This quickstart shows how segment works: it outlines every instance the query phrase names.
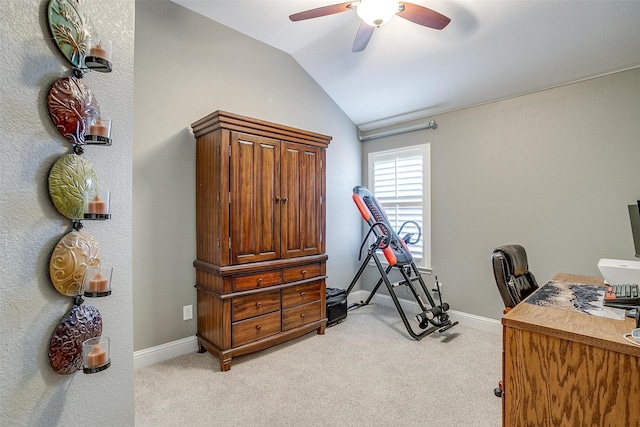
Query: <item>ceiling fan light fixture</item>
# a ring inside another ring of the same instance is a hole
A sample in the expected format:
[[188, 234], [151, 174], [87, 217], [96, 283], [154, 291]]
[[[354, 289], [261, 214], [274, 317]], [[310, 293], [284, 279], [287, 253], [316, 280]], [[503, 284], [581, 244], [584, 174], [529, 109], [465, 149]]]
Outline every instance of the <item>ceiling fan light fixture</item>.
[[368, 25], [378, 27], [389, 21], [398, 11], [400, 6], [398, 0], [361, 0], [361, 1], [356, 10], [358, 16]]

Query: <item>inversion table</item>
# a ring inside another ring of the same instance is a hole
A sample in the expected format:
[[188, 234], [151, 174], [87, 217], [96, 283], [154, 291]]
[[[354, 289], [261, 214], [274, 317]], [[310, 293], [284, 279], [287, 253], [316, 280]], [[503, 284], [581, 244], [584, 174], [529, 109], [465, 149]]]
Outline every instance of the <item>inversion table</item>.
[[[376, 285], [365, 302], [350, 304], [349, 309], [368, 305], [382, 284], [384, 282], [408, 332], [414, 339], [419, 340], [436, 331], [443, 332], [455, 326], [458, 322], [451, 322], [447, 313], [450, 305], [442, 302], [442, 292], [436, 277], [435, 289], [440, 303], [436, 303], [426, 286], [409, 250], [407, 244], [416, 243], [420, 238], [420, 226], [413, 221], [404, 222], [396, 234], [393, 229], [382, 206], [372, 193], [366, 188], [362, 186], [356, 186], [353, 190], [353, 199], [363, 218], [369, 227], [360, 247], [360, 260], [363, 249], [372, 233], [375, 238], [374, 242], [369, 245], [366, 256], [347, 290], [348, 296], [371, 260], [373, 260], [381, 276]], [[415, 316], [418, 326], [423, 330], [419, 333], [414, 332], [395, 292], [395, 288], [402, 285], [406, 286], [420, 307], [421, 312]], [[413, 223], [418, 229], [418, 237], [413, 241], [410, 233], [401, 239], [398, 235], [407, 223]], [[394, 268], [398, 270], [402, 276], [402, 280], [392, 283], [389, 278], [389, 274]], [[378, 256], [378, 250], [381, 250], [386, 259], [388, 266], [384, 268]], [[426, 297], [428, 303], [424, 303], [421, 293]]]

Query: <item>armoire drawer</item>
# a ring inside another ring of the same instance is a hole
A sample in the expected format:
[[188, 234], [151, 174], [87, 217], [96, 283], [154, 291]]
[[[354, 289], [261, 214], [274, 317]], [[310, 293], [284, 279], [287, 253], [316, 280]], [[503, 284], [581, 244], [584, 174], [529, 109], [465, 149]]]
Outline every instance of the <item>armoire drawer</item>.
[[262, 338], [277, 334], [281, 331], [281, 315], [280, 311], [264, 315], [237, 322], [232, 325], [232, 346], [237, 347]]
[[282, 282], [282, 270], [272, 270], [250, 275], [242, 276], [237, 276], [232, 279], [233, 291], [241, 291], [261, 288], [281, 284]]
[[319, 300], [289, 308], [282, 311], [282, 330], [284, 331], [292, 329], [321, 319], [321, 303]]
[[280, 309], [280, 290], [272, 290], [249, 295], [234, 297], [232, 301], [232, 321], [234, 322], [256, 316], [276, 311]]
[[289, 267], [284, 269], [284, 281], [285, 283], [308, 279], [315, 277], [320, 276], [321, 268], [321, 263], [315, 263], [313, 264], [309, 264], [293, 267]]
[[322, 281], [314, 281], [314, 282], [297, 285], [286, 288], [282, 290], [282, 304], [283, 308], [288, 308], [297, 305], [321, 299], [320, 298]]

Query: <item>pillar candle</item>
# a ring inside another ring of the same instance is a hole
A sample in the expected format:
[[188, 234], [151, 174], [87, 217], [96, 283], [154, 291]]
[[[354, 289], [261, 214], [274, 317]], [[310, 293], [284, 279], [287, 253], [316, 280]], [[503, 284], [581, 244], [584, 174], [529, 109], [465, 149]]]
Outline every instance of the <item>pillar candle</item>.
[[108, 279], [103, 277], [102, 273], [98, 272], [93, 279], [90, 279], [89, 284], [89, 292], [106, 292], [108, 289]]
[[109, 136], [107, 126], [106, 127], [100, 119], [90, 126], [90, 129], [89, 134], [98, 136], [107, 137]]
[[101, 199], [99, 195], [96, 195], [93, 200], [89, 201], [88, 208], [88, 213], [99, 214], [106, 214], [107, 210], [106, 203]]
[[91, 48], [89, 56], [102, 58], [107, 60], [109, 59], [107, 53], [107, 52], [103, 47], [102, 49], [101, 43], [98, 43], [98, 45]]
[[103, 365], [107, 362], [107, 354], [105, 350], [101, 349], [99, 345], [95, 345], [92, 349], [87, 356], [87, 368], [94, 368], [99, 367]]

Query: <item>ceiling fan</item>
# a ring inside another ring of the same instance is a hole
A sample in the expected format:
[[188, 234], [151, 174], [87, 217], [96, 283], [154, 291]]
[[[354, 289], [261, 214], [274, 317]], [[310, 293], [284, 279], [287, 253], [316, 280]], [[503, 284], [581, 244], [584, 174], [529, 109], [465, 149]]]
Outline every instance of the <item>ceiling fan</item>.
[[450, 18], [428, 8], [411, 3], [395, 0], [362, 0], [360, 1], [348, 2], [315, 8], [294, 14], [289, 16], [291, 21], [299, 21], [343, 12], [355, 9], [362, 22], [357, 32], [352, 50], [354, 52], [361, 52], [366, 48], [375, 28], [387, 23], [395, 14], [414, 23], [427, 27], [440, 30], [446, 27], [450, 23]]

